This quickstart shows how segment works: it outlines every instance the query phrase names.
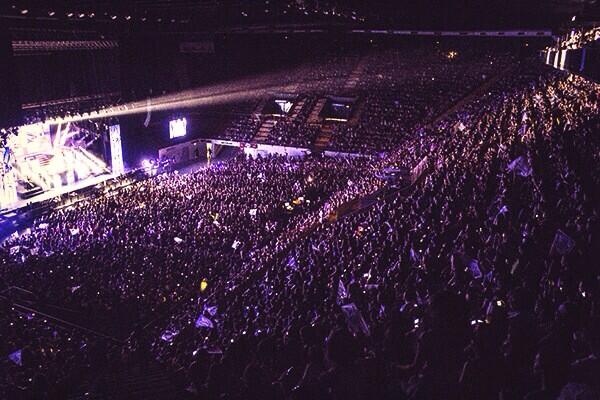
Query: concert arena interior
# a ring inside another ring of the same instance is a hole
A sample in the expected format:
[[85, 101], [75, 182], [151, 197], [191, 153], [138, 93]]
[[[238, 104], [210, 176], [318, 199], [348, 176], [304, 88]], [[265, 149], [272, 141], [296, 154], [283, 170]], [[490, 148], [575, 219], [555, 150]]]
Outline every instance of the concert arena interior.
[[600, 2], [596, 0], [44, 0], [7, 0], [0, 2], [0, 400], [430, 400], [600, 400]]

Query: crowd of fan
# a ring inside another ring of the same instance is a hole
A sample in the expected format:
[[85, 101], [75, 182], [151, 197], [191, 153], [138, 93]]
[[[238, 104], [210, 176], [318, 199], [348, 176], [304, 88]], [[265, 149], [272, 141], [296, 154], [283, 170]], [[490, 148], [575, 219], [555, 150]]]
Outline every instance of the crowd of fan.
[[[422, 48], [409, 48], [373, 52], [359, 56], [334, 57], [305, 65], [284, 76], [280, 77], [283, 85], [287, 85], [288, 91], [307, 95], [311, 98], [327, 96], [352, 96], [357, 98], [352, 123], [335, 124], [328, 148], [332, 150], [359, 153], [391, 150], [400, 144], [419, 124], [423, 125], [447, 109], [458, 100], [490, 78], [505, 70], [512, 59], [509, 55], [497, 52], [492, 54], [467, 48], [451, 50], [426, 46]], [[279, 123], [265, 141], [270, 144], [311, 148], [315, 143], [322, 125], [297, 117], [285, 117], [285, 123]], [[237, 118], [223, 135], [227, 138], [250, 141], [257, 132], [257, 117]], [[312, 110], [306, 107], [307, 113]]]
[[[595, 378], [600, 371], [599, 280], [592, 261], [598, 257], [598, 167], [599, 87], [581, 79], [548, 73], [533, 82], [530, 75], [506, 78], [490, 93], [439, 124], [390, 156], [387, 163], [428, 155], [431, 171], [411, 195], [389, 194], [371, 208], [329, 224], [325, 223], [270, 260], [246, 265], [248, 273], [228, 277], [229, 286], [214, 292], [201, 304], [173, 317], [163, 328], [182, 332], [171, 341], [155, 340], [154, 348], [163, 362], [186, 376], [201, 396], [212, 398], [323, 398], [343, 399], [386, 398], [509, 399], [597, 398], [600, 389]], [[465, 128], [454, 129], [459, 120]]]
[[344, 94], [344, 89], [349, 77], [360, 61], [361, 57], [358, 54], [350, 55], [341, 54], [334, 57], [316, 61], [305, 65], [289, 78], [294, 82], [298, 82], [297, 90], [303, 93], [316, 94]]
[[106, 343], [102, 341], [94, 341], [77, 329], [71, 328], [57, 327], [45, 318], [34, 313], [15, 310], [8, 301], [1, 301], [0, 308], [1, 337], [0, 350], [5, 359], [2, 363], [3, 374], [0, 384], [0, 395], [6, 399], [39, 399], [48, 398], [49, 391], [57, 398], [67, 398], [72, 388], [83, 380], [89, 372], [90, 365], [99, 366], [101, 362]]
[[426, 50], [402, 51], [388, 51], [366, 65], [363, 78], [359, 84], [364, 94], [359, 102], [361, 109], [358, 124], [339, 124], [334, 131], [333, 138], [329, 146], [333, 149], [354, 152], [388, 151], [396, 147], [420, 125], [422, 126], [447, 109], [458, 100], [490, 78], [507, 68], [510, 57], [499, 54], [494, 55], [474, 53], [465, 49], [458, 52], [436, 52], [432, 54]]
[[[189, 398], [478, 399], [597, 398], [600, 348], [600, 281], [594, 265], [599, 254], [600, 87], [584, 79], [523, 65], [520, 70], [501, 78], [487, 93], [431, 127], [421, 127], [386, 156], [338, 160], [326, 158], [234, 160], [190, 175], [165, 174], [44, 218], [25, 235], [8, 240], [1, 249], [3, 286], [25, 286], [47, 302], [95, 316], [111, 331], [134, 330], [124, 353], [110, 356], [112, 364], [154, 357], [185, 386], [190, 385]], [[9, 337], [3, 348], [10, 374], [1, 382], [4, 393], [14, 393], [16, 384], [43, 393], [42, 382], [49, 386], [59, 380], [36, 361], [57, 345], [62, 349], [59, 360], [45, 356], [54, 365], [93, 364], [94, 357], [65, 343], [75, 340], [74, 333], [53, 331], [34, 317], [8, 312], [3, 314], [2, 337]], [[330, 213], [347, 201], [386, 187], [376, 174], [385, 166], [413, 167], [425, 159], [429, 169], [411, 191], [383, 191], [371, 207], [334, 219]], [[140, 326], [157, 315], [167, 315], [144, 330]], [[20, 365], [11, 356], [22, 347]], [[78, 344], [90, 338], [75, 338]]]
[[[302, 148], [309, 148], [316, 139], [320, 132], [320, 126], [315, 124], [308, 123], [308, 118], [310, 113], [316, 102], [316, 96], [303, 96], [302, 100], [298, 99], [296, 103], [288, 115], [281, 116], [277, 119], [266, 140], [268, 143], [272, 144]], [[297, 106], [300, 110], [293, 111]]]
[[261, 119], [255, 116], [251, 115], [252, 116], [238, 116], [227, 128], [223, 134], [224, 138], [241, 142], [249, 142], [253, 139], [261, 125], [262, 122]]
[[273, 144], [296, 147], [309, 147], [316, 139], [320, 132], [320, 126], [310, 124], [306, 124], [299, 121], [283, 120], [279, 120], [274, 126], [269, 135], [268, 142]]
[[556, 49], [554, 50], [578, 49], [587, 46], [596, 42], [600, 39], [600, 27], [596, 27], [588, 29], [581, 28], [576, 30], [574, 29], [569, 33], [567, 34], [565, 39], [560, 41]]
[[[141, 324], [177, 305], [181, 307], [191, 301], [203, 281], [213, 286], [225, 272], [234, 273], [246, 260], [254, 257], [290, 226], [300, 226], [302, 214], [314, 211], [333, 193], [346, 185], [348, 180], [357, 180], [365, 160], [339, 160], [326, 158], [289, 159], [281, 157], [250, 159], [242, 156], [222, 164], [215, 164], [210, 169], [184, 175], [173, 173], [157, 176], [46, 216], [20, 235], [9, 238], [2, 246], [2, 292], [11, 285], [31, 290], [41, 303], [56, 306], [82, 316], [86, 326], [122, 339]], [[4, 359], [2, 363], [20, 371], [24, 378], [17, 381], [9, 374], [0, 383], [2, 393], [15, 393], [15, 385], [36, 391], [41, 389], [26, 380], [39, 375], [38, 382], [45, 382], [45, 389], [55, 390], [56, 376], [45, 372], [49, 366], [35, 361], [57, 343], [67, 343], [73, 340], [59, 333], [54, 337], [39, 334], [38, 330], [24, 330], [16, 313], [8, 313], [2, 325], [3, 355], [21, 351], [22, 359], [16, 367], [14, 360]], [[59, 346], [65, 362], [75, 357], [68, 346]], [[69, 369], [54, 371], [67, 374]]]

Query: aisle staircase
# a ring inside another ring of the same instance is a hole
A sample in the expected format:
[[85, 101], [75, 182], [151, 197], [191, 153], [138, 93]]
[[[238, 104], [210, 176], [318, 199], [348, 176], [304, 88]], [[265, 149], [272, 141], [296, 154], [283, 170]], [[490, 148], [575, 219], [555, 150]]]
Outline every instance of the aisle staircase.
[[307, 98], [302, 98], [301, 100], [295, 103], [293, 107], [290, 111], [290, 118], [294, 120], [296, 119], [302, 110], [307, 101]]
[[314, 143], [313, 152], [321, 152], [325, 150], [329, 145], [333, 136], [333, 124], [322, 125], [320, 134], [317, 138]]
[[313, 124], [321, 122], [320, 121], [320, 115], [327, 102], [327, 98], [320, 98], [315, 105], [312, 110], [308, 118], [308, 123], [313, 123]]
[[357, 126], [360, 121], [361, 116], [365, 107], [365, 101], [362, 101], [358, 100], [354, 103], [354, 107], [352, 117], [348, 120], [347, 124], [353, 126]]
[[358, 84], [366, 66], [367, 62], [365, 58], [361, 58], [361, 59], [358, 63], [354, 69], [350, 74], [345, 84], [344, 89], [347, 91], [354, 89], [358, 86]]
[[269, 118], [262, 122], [262, 123], [257, 133], [254, 137], [252, 141], [256, 143], [260, 143], [264, 142], [268, 139], [269, 135], [276, 123], [276, 119], [274, 119]]
[[257, 118], [261, 116], [264, 109], [266, 105], [267, 101], [267, 99], [266, 98], [262, 98], [257, 105], [254, 110], [252, 114]]

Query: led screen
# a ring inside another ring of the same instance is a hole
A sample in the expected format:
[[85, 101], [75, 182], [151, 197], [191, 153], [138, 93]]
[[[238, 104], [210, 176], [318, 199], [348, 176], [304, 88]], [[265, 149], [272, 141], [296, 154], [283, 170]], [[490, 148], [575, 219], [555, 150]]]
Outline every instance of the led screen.
[[170, 139], [187, 136], [186, 135], [187, 131], [187, 122], [186, 118], [182, 118], [170, 121]]
[[275, 100], [275, 102], [279, 107], [283, 114], [287, 114], [290, 110], [293, 105], [293, 103], [289, 101], [285, 100]]

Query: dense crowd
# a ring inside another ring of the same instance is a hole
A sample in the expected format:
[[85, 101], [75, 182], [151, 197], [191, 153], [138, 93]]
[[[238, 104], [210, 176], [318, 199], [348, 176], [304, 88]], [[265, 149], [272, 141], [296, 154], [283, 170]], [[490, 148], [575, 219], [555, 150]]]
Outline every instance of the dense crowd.
[[252, 141], [262, 123], [261, 119], [254, 116], [239, 116], [231, 122], [224, 132], [223, 137], [227, 139], [238, 141], [243, 143]]
[[357, 125], [340, 124], [335, 131], [330, 147], [334, 149], [355, 152], [388, 151], [398, 146], [417, 128], [429, 122], [487, 80], [506, 70], [510, 57], [506, 55], [498, 54], [493, 55], [461, 49], [460, 51], [434, 52], [419, 49], [411, 52], [403, 51], [390, 51], [381, 54], [365, 67], [364, 78], [358, 83], [365, 93], [361, 98], [362, 107]]
[[562, 38], [561, 39], [555, 49], [555, 50], [578, 49], [587, 46], [592, 45], [600, 40], [600, 27], [595, 27], [591, 28], [583, 28], [573, 29]]
[[[15, 285], [31, 291], [43, 302], [92, 317], [94, 329], [126, 339], [123, 346], [70, 329], [55, 329], [46, 321], [3, 304], [1, 333], [6, 375], [0, 382], [0, 394], [14, 397], [50, 393], [60, 399], [59, 383], [76, 381], [82, 374], [108, 366], [158, 362], [188, 389], [189, 398], [278, 399], [330, 398], [335, 399], [514, 399], [597, 398], [600, 392], [596, 378], [600, 372], [600, 282], [595, 265], [599, 256], [600, 140], [600, 87], [590, 81], [526, 64], [499, 79], [487, 92], [431, 126], [417, 123], [435, 114], [418, 110], [413, 131], [400, 139], [401, 129], [392, 126], [394, 145], [386, 155], [341, 159], [320, 157], [236, 159], [190, 174], [167, 173], [46, 216], [25, 232], [6, 241], [0, 249], [2, 289]], [[413, 168], [420, 163], [428, 168], [409, 189], [395, 190], [380, 175], [385, 167]], [[482, 82], [483, 61], [451, 79], [463, 79], [469, 89]], [[334, 212], [339, 206], [377, 192], [369, 206], [341, 215]], [[454, 87], [441, 85], [438, 94], [423, 103], [441, 101]], [[394, 112], [383, 111], [385, 121], [397, 118]], [[445, 68], [428, 70], [428, 74], [444, 74]]]
[[[246, 260], [255, 257], [290, 225], [299, 227], [299, 216], [318, 207], [334, 192], [360, 176], [364, 160], [306, 159], [289, 159], [281, 157], [250, 159], [241, 156], [224, 164], [215, 164], [209, 169], [186, 175], [170, 173], [132, 185], [46, 216], [20, 235], [9, 238], [3, 245], [2, 277], [6, 286], [29, 287], [40, 300], [75, 312], [79, 315], [94, 315], [87, 325], [117, 337], [125, 337], [142, 324], [176, 304], [182, 305], [194, 299], [190, 297], [204, 281], [213, 286], [225, 272], [232, 273]], [[36, 331], [27, 332], [7, 324], [2, 327], [4, 336], [16, 340], [3, 343], [8, 347], [34, 354], [45, 351], [46, 345], [36, 345]], [[35, 365], [25, 358], [24, 367], [30, 375], [44, 372], [44, 364]], [[8, 314], [7, 319], [12, 321], [17, 315]]]
[[281, 120], [276, 122], [273, 128], [269, 133], [268, 142], [272, 144], [296, 147], [310, 147], [314, 142], [321, 131], [320, 126], [316, 125], [306, 124], [299, 121]]
[[[174, 369], [183, 368], [201, 396], [235, 398], [492, 398], [519, 399], [597, 397], [599, 327], [597, 309], [599, 291], [597, 273], [588, 261], [598, 257], [598, 149], [598, 86], [577, 78], [548, 74], [536, 81], [529, 75], [507, 77], [496, 89], [443, 122], [391, 155], [388, 163], [428, 155], [431, 171], [413, 194], [391, 194], [381, 199], [370, 209], [321, 226], [262, 266], [264, 270], [255, 281], [252, 274], [229, 277], [230, 291], [216, 293], [200, 307], [194, 307], [171, 319], [166, 330], [181, 329], [181, 334], [171, 342], [154, 341], [161, 360]], [[199, 314], [211, 320], [212, 328], [189, 326]], [[459, 120], [465, 129], [453, 129]]]
[[[361, 55], [333, 57], [313, 62], [298, 68], [288, 75], [280, 77], [283, 83], [289, 85], [293, 92], [305, 95], [314, 101], [308, 105], [314, 106], [315, 100], [324, 96], [349, 96], [357, 98], [350, 124], [336, 124], [327, 147], [332, 150], [357, 153], [388, 151], [401, 144], [414, 129], [429, 122], [460, 99], [487, 80], [506, 70], [512, 58], [508, 54], [483, 52], [468, 48], [449, 49], [426, 46], [422, 48], [411, 48], [375, 51]], [[271, 131], [265, 142], [277, 145], [311, 148], [322, 130], [322, 123], [307, 120], [311, 107], [304, 106], [306, 112], [292, 118], [288, 116]], [[237, 118], [223, 136], [234, 140], [251, 141], [259, 128], [256, 117]]]

